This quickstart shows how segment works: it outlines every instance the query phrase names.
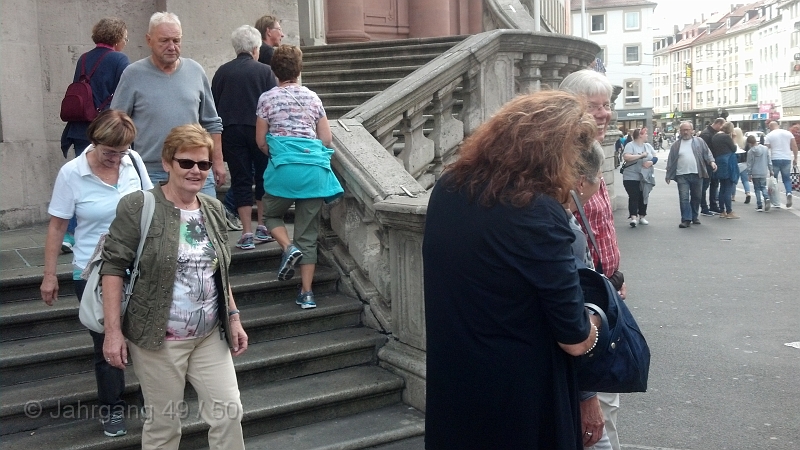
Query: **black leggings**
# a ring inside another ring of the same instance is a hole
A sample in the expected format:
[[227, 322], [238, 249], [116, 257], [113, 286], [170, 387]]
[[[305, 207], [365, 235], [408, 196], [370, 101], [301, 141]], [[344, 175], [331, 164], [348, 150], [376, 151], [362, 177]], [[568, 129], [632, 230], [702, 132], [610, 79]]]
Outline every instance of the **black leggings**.
[[647, 206], [644, 202], [644, 198], [641, 189], [641, 182], [637, 180], [623, 180], [623, 185], [628, 195], [628, 203], [629, 217], [634, 216], [638, 216], [642, 217], [647, 215]]

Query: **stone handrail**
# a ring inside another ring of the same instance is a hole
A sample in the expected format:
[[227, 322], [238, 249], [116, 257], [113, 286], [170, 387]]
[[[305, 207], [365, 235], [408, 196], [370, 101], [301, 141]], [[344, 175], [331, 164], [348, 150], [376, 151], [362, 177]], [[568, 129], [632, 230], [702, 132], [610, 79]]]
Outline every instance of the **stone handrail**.
[[358, 296], [365, 303], [363, 316], [364, 324], [391, 334], [393, 339], [379, 351], [380, 365], [405, 377], [406, 387], [403, 396], [405, 402], [424, 411], [425, 352], [426, 348], [421, 248], [429, 191], [446, 164], [454, 158], [459, 143], [501, 106], [519, 93], [540, 90], [544, 85], [557, 86], [566, 75], [587, 65], [599, 50], [597, 44], [578, 38], [553, 34], [504, 29], [490, 31], [469, 37], [427, 64], [331, 124], [335, 153], [331, 164], [345, 187], [346, 197], [332, 206], [324, 215], [337, 244], [324, 255], [344, 273], [339, 287], [347, 293]]

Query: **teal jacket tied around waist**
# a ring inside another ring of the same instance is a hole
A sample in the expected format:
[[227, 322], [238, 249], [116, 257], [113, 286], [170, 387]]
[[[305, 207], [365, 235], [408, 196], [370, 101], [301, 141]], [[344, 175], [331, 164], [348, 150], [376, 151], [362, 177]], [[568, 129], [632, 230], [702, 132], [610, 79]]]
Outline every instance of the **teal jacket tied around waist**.
[[327, 204], [343, 194], [343, 189], [331, 168], [330, 161], [334, 151], [324, 146], [320, 140], [295, 137], [277, 136], [267, 134], [266, 138], [269, 149], [270, 160], [264, 175], [264, 191], [273, 196], [292, 199], [300, 199], [323, 198]]

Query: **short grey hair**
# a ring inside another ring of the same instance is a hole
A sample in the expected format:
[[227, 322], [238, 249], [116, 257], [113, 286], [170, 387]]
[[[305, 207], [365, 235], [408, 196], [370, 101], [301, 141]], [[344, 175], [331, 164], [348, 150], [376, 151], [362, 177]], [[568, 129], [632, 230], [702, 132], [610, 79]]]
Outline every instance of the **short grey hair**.
[[567, 91], [580, 96], [593, 96], [601, 94], [610, 99], [613, 91], [612, 86], [607, 77], [602, 74], [590, 69], [583, 69], [572, 73], [563, 79], [559, 86], [561, 90]]
[[173, 13], [169, 12], [155, 12], [150, 18], [148, 32], [152, 32], [153, 29], [159, 25], [167, 23], [171, 24], [175, 24], [181, 27], [181, 23], [177, 15]]
[[248, 53], [252, 53], [254, 48], [260, 47], [262, 40], [259, 31], [255, 28], [249, 25], [242, 25], [231, 33], [231, 42], [236, 54]]
[[598, 175], [603, 165], [605, 158], [605, 154], [601, 145], [595, 141], [591, 148], [587, 151], [582, 152], [578, 161], [578, 171], [579, 175], [586, 177], [587, 182], [594, 184], [598, 182]]

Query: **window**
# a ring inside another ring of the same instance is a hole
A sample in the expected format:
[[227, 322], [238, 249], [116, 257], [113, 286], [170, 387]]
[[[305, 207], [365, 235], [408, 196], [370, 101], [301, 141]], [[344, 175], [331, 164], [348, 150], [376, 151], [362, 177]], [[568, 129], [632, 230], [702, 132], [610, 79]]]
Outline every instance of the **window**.
[[713, 91], [710, 90], [706, 92], [706, 94], [707, 100], [709, 104], [713, 103], [714, 99]]
[[601, 14], [596, 15], [591, 15], [591, 33], [598, 33], [605, 32], [605, 15]]
[[640, 29], [640, 13], [637, 11], [624, 12], [624, 30], [636, 30]]
[[637, 80], [624, 80], [625, 88], [625, 104], [628, 105], [640, 104], [641, 80], [635, 79]]
[[702, 82], [702, 74], [703, 70], [702, 69], [698, 69], [695, 72], [695, 76], [697, 84]]
[[696, 95], [696, 103], [699, 104], [699, 105], [703, 103], [703, 93], [701, 92], [697, 92]]
[[625, 64], [640, 64], [640, 44], [634, 45], [625, 45]]
[[605, 64], [607, 62], [606, 57], [606, 49], [605, 47], [601, 47], [600, 51], [595, 55], [595, 57], [601, 59], [599, 60]]

